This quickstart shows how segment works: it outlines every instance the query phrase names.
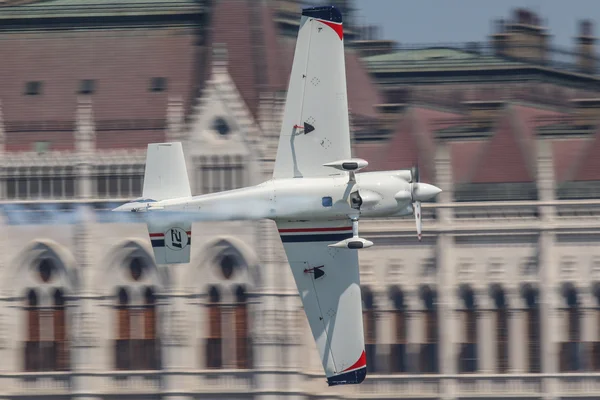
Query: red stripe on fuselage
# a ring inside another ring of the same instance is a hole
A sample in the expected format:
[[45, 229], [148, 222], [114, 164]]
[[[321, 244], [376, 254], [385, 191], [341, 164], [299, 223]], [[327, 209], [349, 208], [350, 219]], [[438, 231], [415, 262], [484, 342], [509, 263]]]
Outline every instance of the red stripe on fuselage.
[[358, 361], [348, 368], [347, 368], [341, 372], [345, 372], [364, 367], [366, 366], [366, 354], [364, 350], [363, 351]]
[[279, 233], [303, 233], [318, 232], [341, 231], [351, 231], [353, 227], [331, 227], [327, 228], [308, 228], [286, 229], [279, 229]]
[[318, 21], [332, 28], [338, 35], [341, 41], [342, 39], [343, 41], [343, 27], [341, 23], [336, 23], [329, 21], [322, 20], [318, 19], [317, 21]]
[[[164, 237], [164, 233], [149, 233], [149, 235], [151, 238], [154, 237]], [[191, 236], [191, 231], [185, 233], [189, 236]]]

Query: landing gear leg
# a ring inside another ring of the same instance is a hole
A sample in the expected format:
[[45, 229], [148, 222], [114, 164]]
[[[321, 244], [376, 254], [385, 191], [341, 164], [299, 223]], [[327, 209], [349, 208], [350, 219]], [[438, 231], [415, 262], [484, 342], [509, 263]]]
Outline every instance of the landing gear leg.
[[351, 216], [350, 218], [352, 222], [353, 239], [355, 239], [359, 238], [358, 231], [358, 225], [359, 217], [357, 216]]

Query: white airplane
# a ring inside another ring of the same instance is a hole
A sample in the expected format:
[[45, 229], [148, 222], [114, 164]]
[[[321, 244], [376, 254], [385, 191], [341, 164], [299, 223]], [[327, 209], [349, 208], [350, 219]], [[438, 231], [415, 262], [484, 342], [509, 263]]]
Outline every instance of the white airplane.
[[419, 182], [418, 169], [356, 173], [369, 164], [364, 160], [351, 157], [342, 20], [341, 12], [333, 6], [303, 9], [286, 102], [278, 149], [272, 179], [255, 186], [192, 197], [181, 143], [149, 144], [142, 198], [118, 207], [115, 211], [149, 212], [147, 222], [156, 264], [189, 263], [190, 257], [192, 217], [163, 218], [165, 211], [201, 214], [206, 221], [271, 219], [276, 222], [329, 385], [358, 384], [366, 378], [366, 361], [359, 276], [358, 249], [371, 247], [374, 243], [359, 236], [358, 227], [359, 218], [398, 216], [414, 213], [419, 241], [421, 237], [421, 202], [434, 198], [442, 190], [432, 185]]

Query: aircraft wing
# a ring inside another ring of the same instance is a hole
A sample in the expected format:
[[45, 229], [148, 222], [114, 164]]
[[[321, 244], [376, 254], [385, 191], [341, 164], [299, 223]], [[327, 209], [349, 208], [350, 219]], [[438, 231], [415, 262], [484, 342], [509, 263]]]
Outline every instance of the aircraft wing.
[[286, 223], [278, 222], [278, 228], [312, 333], [319, 352], [329, 385], [354, 384], [362, 383], [366, 376], [366, 357], [364, 339], [358, 257], [357, 250], [332, 248], [327, 246], [352, 236], [352, 226], [345, 221], [330, 221], [322, 224], [294, 223]]
[[273, 177], [276, 179], [327, 176], [343, 173], [322, 164], [351, 158], [351, 145], [350, 140], [342, 20], [340, 12], [335, 7], [318, 7], [303, 10], [300, 25], [289, 83]]

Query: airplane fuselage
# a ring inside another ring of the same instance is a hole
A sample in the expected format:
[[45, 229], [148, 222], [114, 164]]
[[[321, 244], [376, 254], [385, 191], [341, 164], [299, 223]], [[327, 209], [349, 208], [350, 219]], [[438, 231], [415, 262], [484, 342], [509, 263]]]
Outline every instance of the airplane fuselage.
[[270, 219], [278, 221], [323, 220], [346, 219], [354, 214], [363, 218], [412, 214], [410, 172], [409, 170], [356, 173], [355, 180], [351, 180], [348, 173], [340, 173], [325, 177], [307, 178], [273, 179], [254, 186], [211, 194], [152, 202], [141, 201], [128, 203], [120, 207], [120, 211], [147, 211], [160, 210], [181, 212], [202, 213], [204, 220], [239, 220]]

